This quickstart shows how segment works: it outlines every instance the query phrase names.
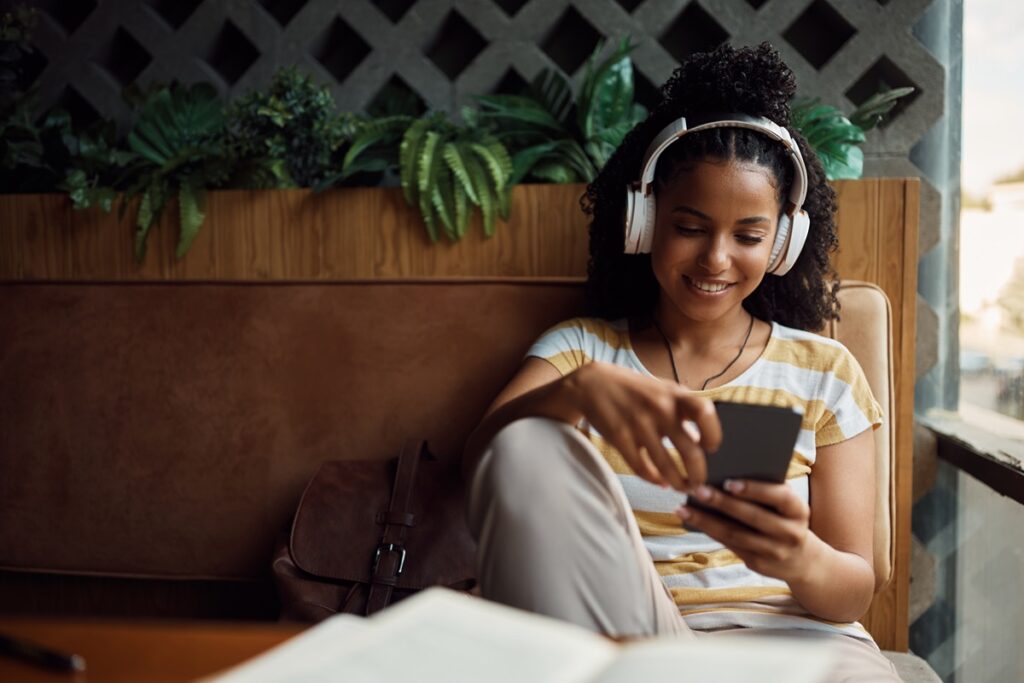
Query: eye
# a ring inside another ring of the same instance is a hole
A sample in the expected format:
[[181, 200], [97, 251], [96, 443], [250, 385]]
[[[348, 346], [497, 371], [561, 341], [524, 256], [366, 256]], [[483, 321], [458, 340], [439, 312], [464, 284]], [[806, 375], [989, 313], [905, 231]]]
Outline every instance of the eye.
[[682, 235], [691, 236], [698, 235], [704, 232], [702, 228], [681, 225], [675, 224], [678, 233]]
[[749, 245], [754, 245], [762, 243], [764, 241], [764, 237], [757, 235], [748, 235], [740, 234], [742, 235], [737, 235], [736, 239], [742, 244]]

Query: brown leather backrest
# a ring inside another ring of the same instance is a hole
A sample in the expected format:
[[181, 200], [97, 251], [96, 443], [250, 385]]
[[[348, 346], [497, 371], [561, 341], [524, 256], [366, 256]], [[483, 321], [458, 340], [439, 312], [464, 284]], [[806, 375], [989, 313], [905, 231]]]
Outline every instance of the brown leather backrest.
[[197, 284], [7, 284], [0, 287], [0, 568], [97, 573], [122, 576], [217, 578], [266, 576], [275, 535], [289, 520], [304, 486], [322, 460], [340, 458], [387, 458], [397, 455], [405, 437], [425, 438], [438, 455], [454, 457], [494, 396], [515, 371], [528, 344], [546, 327], [581, 311], [582, 288], [576, 279], [559, 281], [487, 280], [311, 283]]
[[[548, 326], [583, 310], [580, 280], [465, 279], [296, 283], [5, 284], [0, 292], [0, 568], [125, 576], [199, 578], [266, 576], [275, 534], [288, 523], [303, 486], [322, 460], [341, 458], [387, 458], [396, 455], [405, 437], [425, 438], [441, 456], [457, 457], [464, 440], [495, 395], [516, 370], [529, 343]], [[844, 317], [834, 332], [860, 360], [883, 407], [891, 412], [885, 346], [874, 333], [886, 318], [875, 288], [847, 286], [841, 295]], [[889, 577], [890, 450], [879, 448], [880, 508], [876, 571]], [[892, 439], [889, 425], [875, 435], [881, 444]]]

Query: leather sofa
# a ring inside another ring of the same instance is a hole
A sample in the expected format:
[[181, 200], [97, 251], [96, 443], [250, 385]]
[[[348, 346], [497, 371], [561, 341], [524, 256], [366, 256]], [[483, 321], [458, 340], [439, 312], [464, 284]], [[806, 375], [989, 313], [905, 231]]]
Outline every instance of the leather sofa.
[[[547, 327], [584, 309], [580, 279], [467, 278], [253, 283], [9, 283], [0, 288], [0, 611], [8, 613], [109, 615], [204, 618], [275, 618], [277, 607], [268, 571], [275, 536], [287, 527], [303, 487], [320, 462], [331, 458], [392, 458], [406, 438], [426, 438], [435, 454], [454, 459], [492, 398], [514, 372], [530, 342]], [[876, 286], [850, 282], [841, 290], [842, 320], [824, 331], [847, 344], [860, 361], [888, 418], [894, 414], [889, 302]], [[893, 552], [893, 429], [889, 422], [876, 432], [878, 485], [875, 549], [879, 588], [891, 579]], [[936, 680], [917, 658], [893, 653], [906, 681]]]

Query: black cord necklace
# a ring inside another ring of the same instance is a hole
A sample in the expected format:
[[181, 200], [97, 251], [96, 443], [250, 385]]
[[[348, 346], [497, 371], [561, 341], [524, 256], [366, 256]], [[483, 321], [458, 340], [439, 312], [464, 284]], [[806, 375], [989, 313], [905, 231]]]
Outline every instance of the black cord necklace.
[[[702, 392], [706, 387], [709, 382], [725, 374], [739, 359], [742, 355], [744, 351], [752, 331], [755, 316], [751, 315], [750, 322], [745, 336], [738, 353], [721, 371], [705, 380], [701, 387]], [[674, 377], [677, 384], [681, 384], [677, 370], [672, 349], [669, 341], [667, 337], [661, 329], [656, 320], [653, 321], [654, 326], [661, 336], [668, 352]]]

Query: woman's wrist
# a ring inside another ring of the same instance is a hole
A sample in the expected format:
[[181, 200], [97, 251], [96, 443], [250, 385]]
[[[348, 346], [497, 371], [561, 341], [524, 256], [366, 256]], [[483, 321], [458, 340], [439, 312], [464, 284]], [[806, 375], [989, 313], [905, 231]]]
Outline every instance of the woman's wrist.
[[785, 579], [797, 601], [812, 614], [820, 618], [843, 623], [857, 621], [867, 610], [873, 597], [874, 581], [873, 569], [863, 557], [836, 549], [809, 530], [799, 566], [792, 577]]

